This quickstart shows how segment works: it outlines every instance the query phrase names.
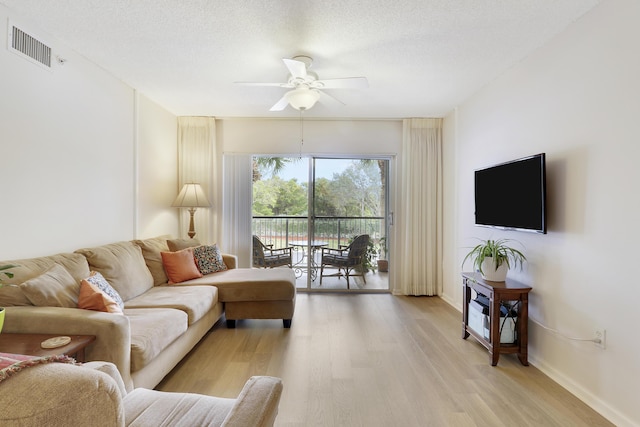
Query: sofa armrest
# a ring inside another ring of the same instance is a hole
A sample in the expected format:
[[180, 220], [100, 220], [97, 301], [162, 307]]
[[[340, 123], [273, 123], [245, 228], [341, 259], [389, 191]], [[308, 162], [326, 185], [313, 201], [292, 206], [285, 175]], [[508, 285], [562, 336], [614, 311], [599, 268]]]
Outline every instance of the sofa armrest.
[[130, 365], [131, 341], [129, 319], [123, 315], [73, 308], [20, 306], [18, 307], [7, 307], [3, 331], [9, 333], [38, 333], [68, 335], [96, 335], [96, 340], [85, 349], [85, 356], [87, 361], [96, 360], [111, 362], [115, 364], [121, 374], [127, 390], [131, 390], [133, 385], [130, 375]]
[[224, 262], [228, 269], [236, 269], [237, 267], [237, 256], [230, 254], [222, 254], [222, 257]]
[[281, 379], [279, 378], [264, 376], [253, 376], [245, 384], [236, 401], [232, 409], [223, 422], [222, 426], [227, 427], [238, 427], [251, 426], [262, 427], [273, 426], [278, 412], [278, 407], [283, 387]]

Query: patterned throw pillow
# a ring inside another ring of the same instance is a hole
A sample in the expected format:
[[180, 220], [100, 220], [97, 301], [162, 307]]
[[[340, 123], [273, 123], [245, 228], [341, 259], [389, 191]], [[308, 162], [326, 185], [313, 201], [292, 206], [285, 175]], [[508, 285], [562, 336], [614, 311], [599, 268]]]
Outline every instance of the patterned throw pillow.
[[100, 272], [93, 271], [89, 277], [83, 280], [94, 286], [111, 298], [121, 308], [119, 309], [124, 309], [124, 303], [121, 297], [117, 291], [112, 287], [102, 275]]
[[80, 286], [80, 290], [78, 298], [78, 308], [82, 309], [106, 312], [116, 314], [123, 314], [123, 311], [116, 301], [106, 293], [101, 290], [95, 285], [86, 280], [82, 280]]
[[226, 270], [228, 269], [223, 260], [221, 252], [217, 244], [211, 245], [203, 245], [193, 249], [195, 259], [199, 270], [204, 275]]

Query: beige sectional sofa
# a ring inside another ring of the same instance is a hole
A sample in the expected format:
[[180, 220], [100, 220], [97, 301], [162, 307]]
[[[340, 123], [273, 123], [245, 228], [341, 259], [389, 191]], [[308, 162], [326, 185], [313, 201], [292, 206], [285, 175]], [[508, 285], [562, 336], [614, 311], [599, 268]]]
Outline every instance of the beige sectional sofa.
[[[222, 255], [228, 269], [181, 283], [168, 285], [159, 253], [169, 251], [170, 236], [161, 236], [151, 239], [119, 242], [92, 248], [79, 249], [75, 252], [29, 259], [0, 261], [0, 265], [13, 264], [18, 266], [12, 270], [14, 277], [3, 281], [16, 286], [3, 286], [0, 290], [0, 306], [7, 307], [3, 332], [46, 333], [65, 335], [96, 335], [96, 340], [86, 350], [86, 359], [111, 362], [116, 365], [128, 390], [138, 387], [153, 388], [161, 381], [225, 313], [228, 324], [233, 327], [237, 319], [282, 319], [285, 327], [290, 327], [295, 307], [295, 275], [290, 269], [250, 269], [236, 268], [236, 257], [229, 255]], [[73, 285], [61, 285], [55, 276], [49, 278], [56, 265], [64, 267], [76, 283], [88, 277], [91, 271], [99, 271], [124, 300], [124, 315], [81, 309], [73, 305]]]

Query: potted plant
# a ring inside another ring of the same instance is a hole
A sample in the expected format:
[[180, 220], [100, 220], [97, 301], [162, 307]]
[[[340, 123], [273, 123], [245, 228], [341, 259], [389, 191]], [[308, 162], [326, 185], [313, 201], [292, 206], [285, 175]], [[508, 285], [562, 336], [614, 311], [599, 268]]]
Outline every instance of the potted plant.
[[[376, 259], [378, 251], [377, 246], [370, 237], [367, 243], [367, 247], [362, 259], [362, 268], [364, 273], [371, 271], [375, 272], [375, 268], [374, 261]], [[351, 244], [357, 236], [354, 236], [348, 240], [348, 243]]]
[[495, 240], [481, 240], [481, 243], [472, 248], [462, 261], [462, 267], [469, 258], [474, 266], [474, 271], [479, 271], [484, 279], [491, 281], [496, 281], [500, 282], [505, 281], [508, 269], [519, 264], [521, 269], [526, 257], [522, 252], [508, 245], [511, 240], [507, 239], [499, 239]]
[[377, 263], [379, 272], [388, 272], [388, 261], [386, 258], [387, 250], [386, 241], [386, 237], [381, 237], [378, 242], [378, 258]]
[[365, 273], [369, 271], [375, 272], [376, 267], [374, 261], [377, 256], [378, 251], [377, 246], [372, 239], [368, 239], [367, 248], [363, 261], [363, 265]]
[[[14, 276], [13, 273], [6, 271], [17, 266], [13, 265], [3, 265], [5, 266], [0, 266], [0, 272], [2, 272], [7, 278], [11, 278]], [[4, 307], [0, 307], [0, 332], [2, 331], [5, 315], [5, 311]], [[1, 286], [2, 288], [3, 284], [2, 276], [0, 276], [0, 288]]]

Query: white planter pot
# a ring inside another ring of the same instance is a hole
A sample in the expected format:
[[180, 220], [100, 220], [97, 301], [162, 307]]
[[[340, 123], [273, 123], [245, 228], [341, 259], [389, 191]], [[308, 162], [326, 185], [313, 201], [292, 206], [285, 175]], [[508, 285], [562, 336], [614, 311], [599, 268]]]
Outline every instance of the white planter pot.
[[482, 265], [482, 269], [483, 273], [482, 275], [484, 279], [489, 281], [504, 282], [506, 279], [508, 268], [507, 264], [503, 262], [496, 270], [495, 266], [494, 261], [492, 257], [486, 257], [483, 261]]

